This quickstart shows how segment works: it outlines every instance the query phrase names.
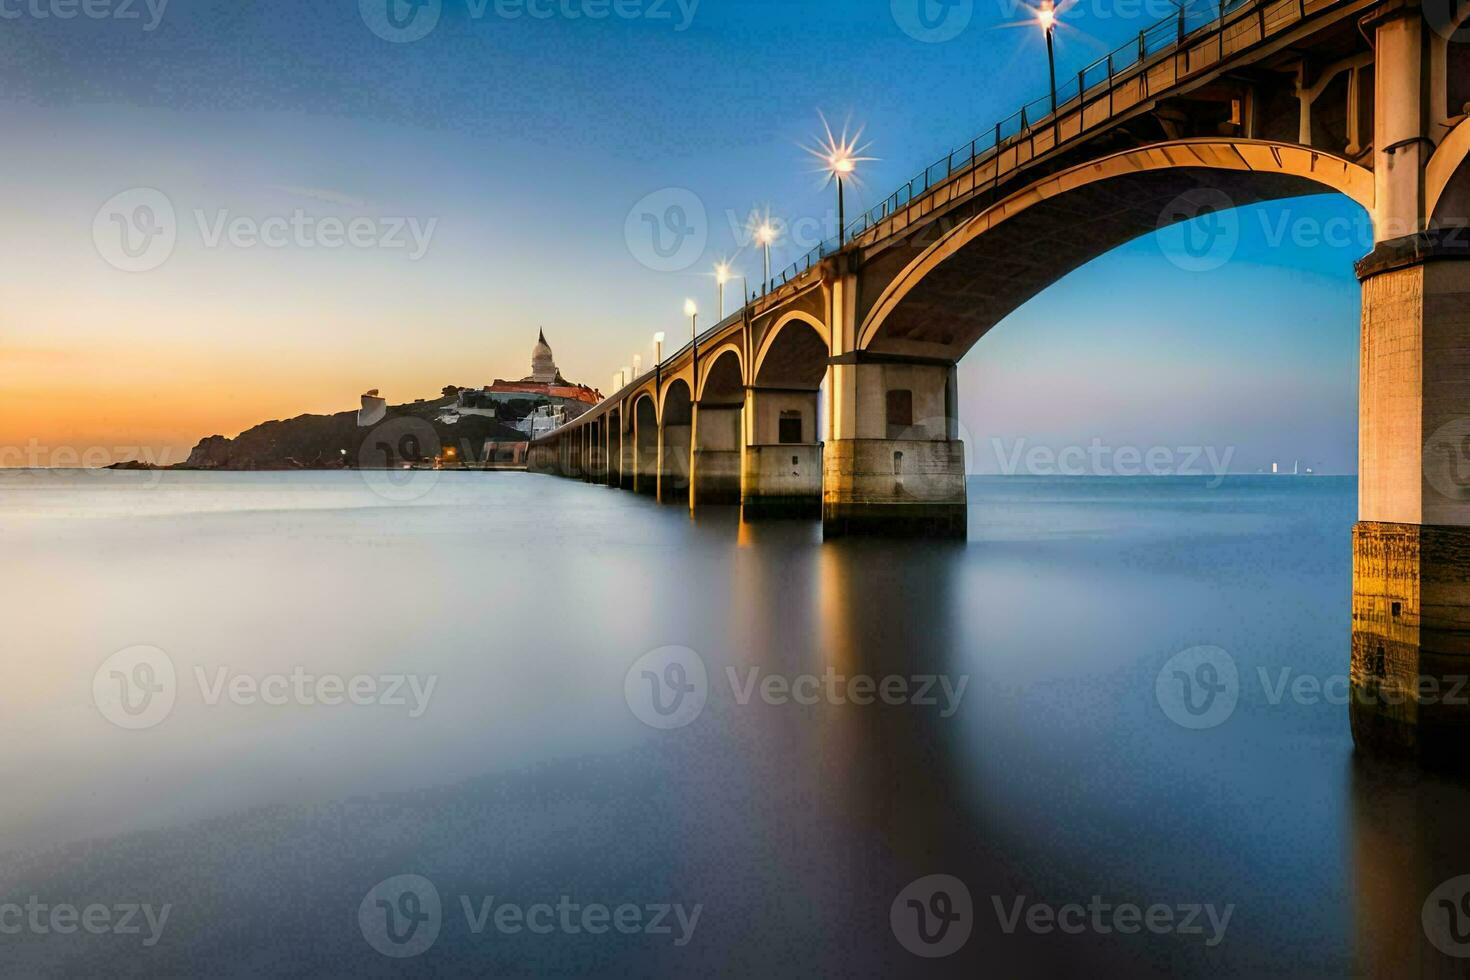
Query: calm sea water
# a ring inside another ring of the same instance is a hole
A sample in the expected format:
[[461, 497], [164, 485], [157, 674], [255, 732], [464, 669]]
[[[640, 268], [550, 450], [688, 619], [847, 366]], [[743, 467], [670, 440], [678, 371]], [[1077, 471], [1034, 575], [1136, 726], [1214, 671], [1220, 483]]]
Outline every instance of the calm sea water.
[[[7, 975], [318, 974], [866, 975], [949, 974], [1458, 975], [1421, 929], [1424, 900], [1440, 881], [1470, 871], [1465, 784], [1356, 760], [1340, 690], [1348, 659], [1354, 483], [1338, 479], [1120, 480], [973, 479], [968, 544], [822, 540], [814, 521], [742, 525], [733, 509], [690, 514], [607, 488], [527, 474], [428, 474], [424, 486], [377, 485], [357, 474], [255, 474], [0, 472], [0, 603], [7, 680], [0, 701], [0, 971]], [[1230, 712], [1181, 713], [1170, 658], [1205, 645], [1237, 670]], [[922, 960], [908, 949], [949, 922], [951, 956]], [[164, 923], [118, 929], [130, 904], [169, 909]], [[55, 907], [94, 907], [95, 935]], [[1156, 932], [1118, 909], [1156, 907]]]

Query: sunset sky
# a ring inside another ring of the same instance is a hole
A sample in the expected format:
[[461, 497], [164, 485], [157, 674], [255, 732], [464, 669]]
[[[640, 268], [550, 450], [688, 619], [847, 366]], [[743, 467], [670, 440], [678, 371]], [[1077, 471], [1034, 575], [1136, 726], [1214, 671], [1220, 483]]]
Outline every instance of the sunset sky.
[[[373, 0], [179, 0], [130, 5], [141, 19], [38, 16], [52, 0], [26, 0], [0, 23], [0, 125], [8, 152], [0, 177], [0, 447], [59, 449], [148, 447], [151, 458], [175, 463], [203, 436], [234, 433], [266, 419], [353, 409], [362, 390], [378, 387], [393, 402], [526, 374], [538, 327], [544, 327], [565, 376], [601, 388], [661, 329], [681, 338], [686, 295], [713, 313], [712, 264], [725, 256], [756, 281], [760, 258], [742, 243], [747, 214], [764, 208], [798, 228], [831, 227], [836, 203], [803, 150], [827, 119], [864, 126], [872, 157], [849, 201], [850, 216], [1046, 89], [1045, 47], [1014, 2], [956, 3], [953, 39], [917, 39], [911, 0], [622, 0], [623, 16], [589, 17], [599, 0], [555, 0], [533, 17], [508, 1], [441, 0], [438, 23], [421, 39], [397, 44], [373, 32]], [[1000, 325], [961, 362], [961, 411], [976, 470], [994, 471], [993, 443], [1233, 447], [1240, 472], [1295, 458], [1330, 472], [1354, 471], [1358, 294], [1351, 263], [1370, 248], [1360, 211], [1345, 199], [1322, 196], [1238, 211], [1239, 244], [1229, 262], [1204, 272], [1179, 268], [1168, 239], [1140, 239], [1066, 278]], [[672, 187], [689, 191], [702, 204], [707, 245], [687, 270], [657, 271], [625, 229], [636, 202]], [[140, 187], [162, 195], [174, 212], [174, 245], [160, 265], [138, 272], [107, 242], [108, 204], [122, 194], [132, 215]], [[1076, 7], [1058, 38], [1058, 73], [1070, 74], [1146, 26], [1135, 5], [1098, 0]], [[299, 213], [317, 229], [274, 246], [253, 242], [247, 229], [280, 228]], [[358, 245], [327, 247], [322, 218], [371, 230]], [[818, 241], [813, 235], [778, 247], [779, 267]], [[1313, 228], [1346, 229], [1329, 244], [1314, 244]]]

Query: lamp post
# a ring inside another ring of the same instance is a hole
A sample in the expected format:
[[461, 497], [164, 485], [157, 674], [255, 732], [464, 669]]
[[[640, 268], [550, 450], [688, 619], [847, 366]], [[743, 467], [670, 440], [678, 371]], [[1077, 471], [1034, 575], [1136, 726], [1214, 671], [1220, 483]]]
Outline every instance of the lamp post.
[[690, 316], [691, 324], [691, 357], [696, 388], [698, 379], [697, 317], [698, 313], [697, 305], [693, 299], [686, 299], [683, 309], [686, 316]]
[[[655, 377], [655, 392], [656, 400], [661, 394], [661, 381], [662, 349], [665, 338], [664, 332], [657, 332], [654, 336], [654, 347], [655, 365], [654, 369]], [[657, 399], [654, 404], [658, 404]]]
[[724, 287], [731, 277], [729, 263], [721, 262], [716, 265], [715, 274], [717, 285], [718, 298], [719, 320], [723, 321], [725, 314]]
[[629, 380], [642, 376], [642, 358], [641, 354], [634, 354], [633, 358], [632, 373]]
[[1057, 106], [1053, 37], [1056, 22], [1056, 13], [1052, 0], [1043, 0], [1037, 14], [1037, 19], [1044, 32], [1047, 47], [1050, 87], [1050, 102], [1051, 112], [1055, 114]]
[[829, 172], [835, 177], [838, 193], [838, 241], [839, 249], [844, 243], [845, 225], [844, 179], [855, 171], [855, 160], [844, 152], [829, 159]]
[[764, 268], [763, 293], [769, 291], [771, 278], [770, 257], [771, 245], [776, 236], [776, 231], [767, 219], [756, 230], [756, 241], [763, 246], [764, 256]]

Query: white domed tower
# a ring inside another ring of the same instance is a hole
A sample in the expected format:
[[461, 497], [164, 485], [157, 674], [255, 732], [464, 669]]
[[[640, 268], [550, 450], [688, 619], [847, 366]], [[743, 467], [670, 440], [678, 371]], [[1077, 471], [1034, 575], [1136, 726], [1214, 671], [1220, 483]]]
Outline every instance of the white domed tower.
[[549, 384], [556, 382], [559, 377], [559, 371], [554, 361], [553, 353], [546, 339], [542, 329], [537, 343], [533, 349], [532, 358], [532, 371], [530, 379], [536, 382]]

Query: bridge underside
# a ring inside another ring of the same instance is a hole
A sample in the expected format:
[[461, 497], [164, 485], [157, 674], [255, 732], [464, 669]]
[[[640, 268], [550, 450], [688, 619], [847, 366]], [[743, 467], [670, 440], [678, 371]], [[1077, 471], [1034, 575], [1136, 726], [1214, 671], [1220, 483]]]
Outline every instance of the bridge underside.
[[[1320, 182], [1293, 175], [1187, 167], [1114, 177], [1038, 201], [984, 231], [920, 275], [884, 319], [865, 349], [890, 353], [923, 354], [957, 361], [988, 331], [1049, 286], [1086, 263], [1126, 243], [1189, 218], [1237, 206], [1331, 191]], [[908, 263], [919, 262], [920, 250], [908, 249]], [[902, 274], [885, 288], [906, 285]]]

